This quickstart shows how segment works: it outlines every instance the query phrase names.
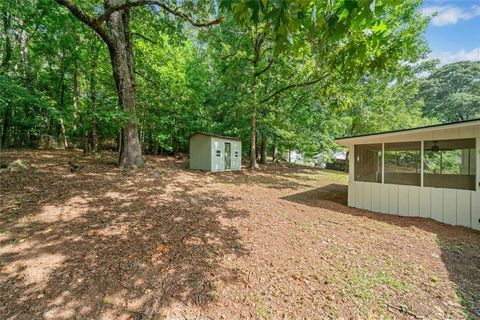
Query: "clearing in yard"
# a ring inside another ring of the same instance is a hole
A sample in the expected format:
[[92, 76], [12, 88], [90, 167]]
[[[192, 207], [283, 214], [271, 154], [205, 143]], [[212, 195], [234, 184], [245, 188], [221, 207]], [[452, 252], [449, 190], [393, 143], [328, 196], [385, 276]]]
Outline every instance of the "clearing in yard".
[[211, 319], [259, 319], [394, 318], [455, 319], [480, 317], [480, 233], [469, 229], [445, 225], [428, 219], [392, 216], [346, 207], [346, 174], [305, 167], [271, 164], [253, 172], [247, 170], [215, 174], [187, 170], [185, 163], [172, 158], [148, 157], [146, 168], [130, 171], [116, 169], [114, 154], [105, 153], [95, 157], [84, 157], [77, 151], [26, 151], [13, 150], [0, 152], [1, 164], [18, 163], [0, 171], [1, 202], [0, 215], [0, 319], [67, 319], [76, 318], [109, 319]]

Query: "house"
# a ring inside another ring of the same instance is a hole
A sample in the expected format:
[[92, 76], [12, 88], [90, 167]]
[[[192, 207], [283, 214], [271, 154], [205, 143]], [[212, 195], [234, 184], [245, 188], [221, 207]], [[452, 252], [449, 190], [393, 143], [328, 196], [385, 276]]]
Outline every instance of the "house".
[[190, 137], [190, 169], [203, 170], [214, 172], [237, 170], [241, 170], [241, 140], [235, 138], [198, 132], [194, 134]]
[[458, 225], [480, 230], [480, 119], [373, 134], [340, 138], [335, 142], [349, 148], [349, 169], [348, 206], [395, 215], [428, 217], [452, 225]]
[[330, 156], [326, 153], [320, 153], [313, 156], [313, 161], [316, 167], [325, 168], [329, 169], [345, 171], [345, 168], [347, 160], [347, 156], [346, 151], [337, 151]]
[[302, 153], [296, 150], [290, 150], [286, 152], [285, 158], [287, 159], [288, 163], [301, 165], [305, 165], [306, 164], [305, 157]]

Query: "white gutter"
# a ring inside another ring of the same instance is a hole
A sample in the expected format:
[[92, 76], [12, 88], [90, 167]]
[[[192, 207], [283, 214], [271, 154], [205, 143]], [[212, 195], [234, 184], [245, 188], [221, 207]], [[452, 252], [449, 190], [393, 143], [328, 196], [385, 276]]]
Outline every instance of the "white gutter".
[[428, 127], [417, 128], [407, 129], [400, 131], [396, 131], [388, 132], [352, 137], [341, 138], [334, 140], [339, 144], [345, 146], [351, 145], [360, 142], [374, 138], [384, 138], [411, 134], [436, 131], [454, 128], [459, 128], [480, 125], [480, 119], [473, 121], [469, 121], [461, 123], [456, 123], [440, 125]]

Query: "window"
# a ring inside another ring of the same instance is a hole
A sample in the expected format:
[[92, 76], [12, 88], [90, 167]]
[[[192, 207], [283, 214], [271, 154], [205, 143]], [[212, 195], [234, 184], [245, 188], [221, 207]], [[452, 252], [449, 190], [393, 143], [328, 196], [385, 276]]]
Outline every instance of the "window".
[[403, 142], [401, 143], [385, 143], [384, 148], [384, 183], [406, 185], [421, 186], [421, 142]]
[[475, 190], [475, 174], [476, 170], [475, 145], [475, 139], [461, 139], [457, 140], [425, 141], [424, 146], [424, 186], [429, 187], [434, 187], [460, 189]]
[[365, 144], [363, 145], [355, 145], [354, 153], [355, 155], [355, 164], [354, 168], [355, 176], [355, 181], [374, 182], [381, 183], [382, 175], [382, 160], [381, 156], [382, 150], [382, 144]]
[[221, 157], [221, 150], [217, 149], [216, 152], [216, 157]]
[[234, 151], [234, 155], [237, 159], [239, 156], [239, 151]]

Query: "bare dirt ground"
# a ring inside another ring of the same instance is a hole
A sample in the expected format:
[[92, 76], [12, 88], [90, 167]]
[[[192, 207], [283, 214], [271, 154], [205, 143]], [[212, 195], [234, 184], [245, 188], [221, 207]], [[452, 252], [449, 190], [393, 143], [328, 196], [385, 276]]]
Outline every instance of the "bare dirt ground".
[[[246, 171], [217, 174], [186, 170], [185, 163], [168, 158], [147, 157], [147, 167], [134, 171], [125, 171], [115, 168], [115, 154], [87, 157], [76, 151], [12, 151], [0, 152], [0, 162], [6, 164], [21, 158], [25, 168], [0, 172], [0, 319], [350, 319], [459, 319], [480, 317], [480, 233], [464, 228], [444, 225], [428, 219], [391, 216], [346, 207], [346, 175], [312, 168], [268, 165], [257, 172]], [[74, 159], [80, 168], [72, 173], [68, 162]]]

